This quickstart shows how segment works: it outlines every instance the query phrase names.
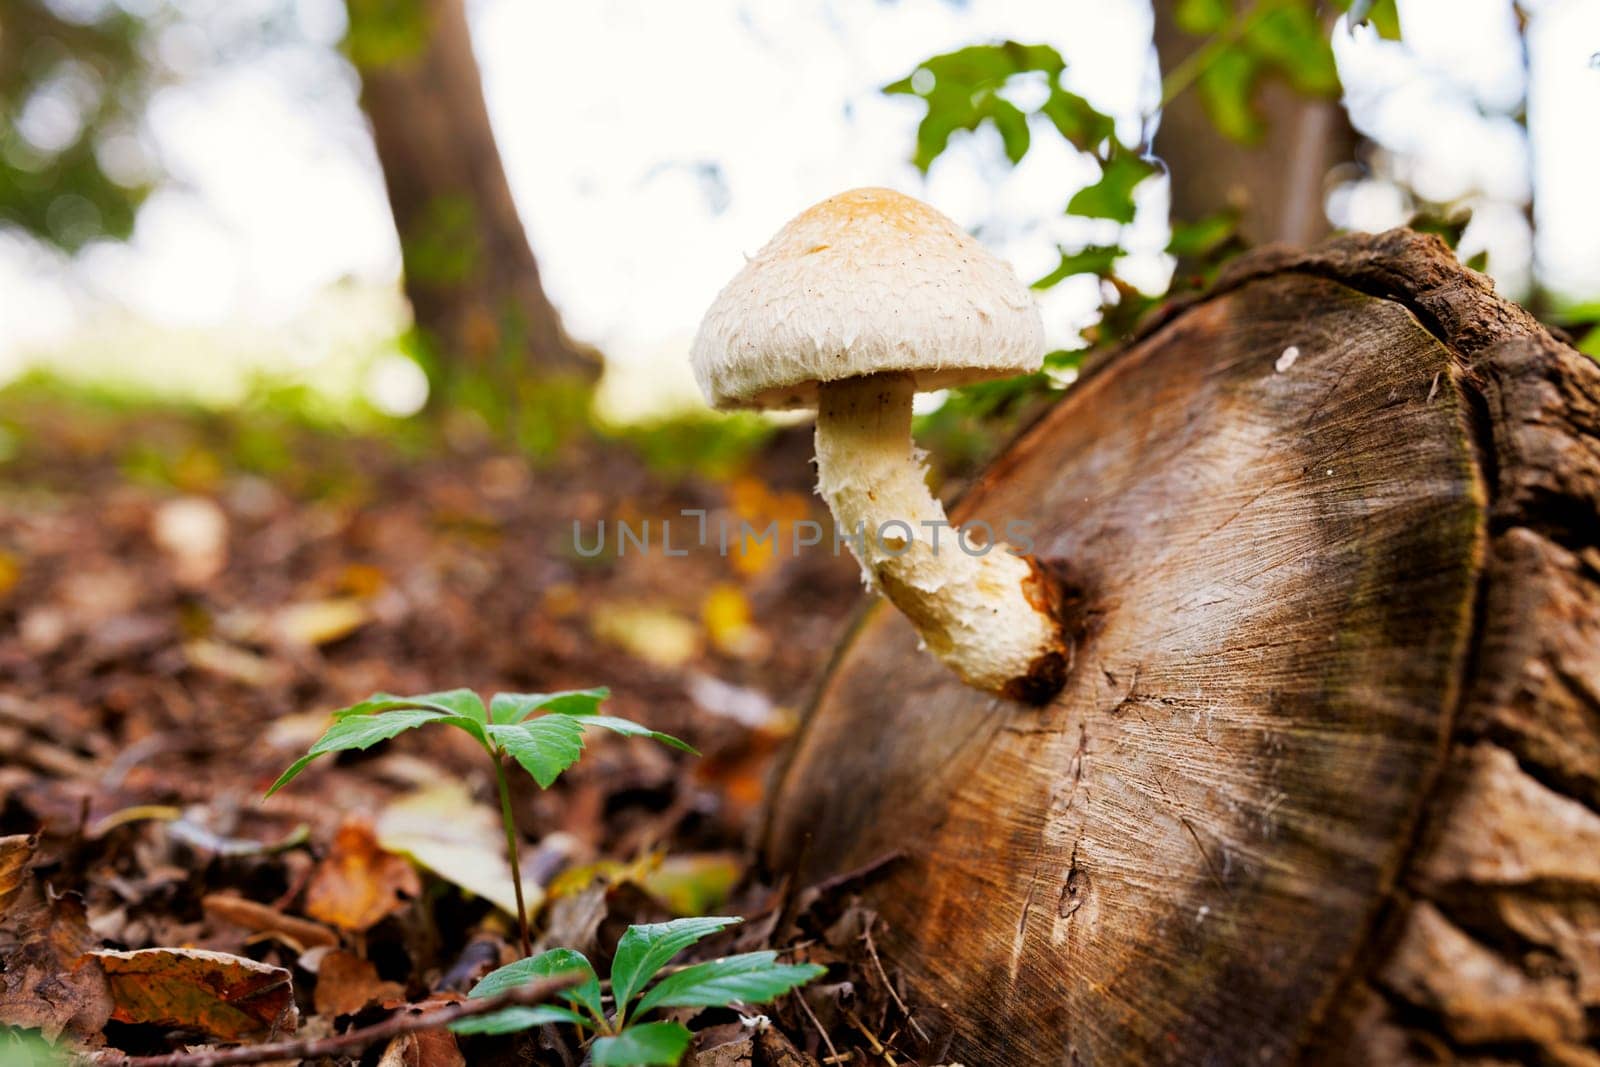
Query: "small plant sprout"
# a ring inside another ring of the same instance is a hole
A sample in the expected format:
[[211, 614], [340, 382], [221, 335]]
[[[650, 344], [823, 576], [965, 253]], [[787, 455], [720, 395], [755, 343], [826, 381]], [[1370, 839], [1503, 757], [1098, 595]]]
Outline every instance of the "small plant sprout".
[[930, 492], [910, 433], [914, 392], [1038, 371], [1045, 351], [1041, 318], [1031, 293], [1009, 268], [932, 207], [887, 189], [857, 189], [819, 203], [789, 222], [721, 291], [702, 322], [691, 353], [698, 384], [714, 408], [816, 408], [817, 488], [831, 509], [841, 539], [849, 539], [869, 587], [880, 590], [911, 622], [928, 648], [973, 687], [1039, 703], [1060, 689], [1066, 660], [1059, 626], [1052, 613], [1053, 583], [1034, 561], [998, 543], [980, 551], [958, 543], [941, 504]]
[[415, 728], [433, 724], [452, 726], [469, 734], [491, 758], [495, 771], [516, 902], [523, 955], [531, 955], [531, 944], [505, 758], [509, 756], [533, 777], [541, 788], [547, 788], [582, 756], [585, 729], [595, 727], [626, 736], [647, 737], [694, 755], [695, 750], [678, 739], [622, 718], [599, 713], [599, 706], [610, 694], [604, 687], [551, 693], [501, 693], [493, 696], [487, 708], [479, 696], [466, 688], [406, 698], [382, 693], [334, 713], [334, 722], [300, 759], [296, 760], [267, 791], [268, 797], [292, 781], [318, 756], [339, 751], [361, 750]]
[[676, 1021], [638, 1021], [656, 1009], [726, 1007], [766, 1003], [822, 975], [826, 968], [813, 964], [781, 964], [773, 951], [749, 952], [708, 961], [661, 974], [669, 960], [699, 941], [742, 920], [731, 917], [693, 917], [657, 924], [630, 926], [619, 941], [610, 974], [611, 1010], [608, 1015], [599, 979], [586, 956], [569, 949], [556, 949], [516, 962], [489, 974], [470, 991], [470, 998], [494, 996], [528, 982], [578, 971], [586, 978], [562, 996], [567, 1004], [513, 1007], [453, 1023], [451, 1029], [460, 1034], [504, 1034], [550, 1023], [569, 1024], [595, 1035], [589, 1060], [597, 1067], [671, 1067], [679, 1062], [693, 1035]]

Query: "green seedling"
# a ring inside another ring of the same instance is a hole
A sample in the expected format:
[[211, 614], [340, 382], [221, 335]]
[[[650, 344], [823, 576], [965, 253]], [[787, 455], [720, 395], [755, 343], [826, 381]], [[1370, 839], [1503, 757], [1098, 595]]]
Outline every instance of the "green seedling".
[[471, 736], [491, 758], [495, 771], [515, 894], [523, 955], [532, 953], [505, 759], [508, 755], [546, 789], [582, 756], [585, 729], [598, 728], [626, 736], [646, 737], [697, 756], [695, 750], [678, 739], [622, 718], [599, 713], [599, 706], [610, 694], [604, 687], [551, 693], [501, 693], [493, 696], [487, 708], [479, 696], [466, 688], [406, 698], [382, 693], [334, 713], [334, 722], [300, 759], [296, 760], [266, 792], [268, 797], [292, 781], [318, 756], [334, 752], [364, 749], [418, 727], [437, 724], [459, 728]]
[[568, 1024], [595, 1035], [589, 1054], [594, 1067], [675, 1067], [693, 1036], [685, 1026], [673, 1021], [638, 1021], [657, 1009], [725, 1007], [764, 1004], [820, 976], [826, 968], [813, 964], [781, 964], [773, 951], [750, 952], [707, 961], [661, 974], [668, 961], [700, 940], [742, 920], [731, 917], [693, 917], [657, 924], [630, 926], [618, 943], [609, 980], [612, 1011], [607, 1014], [601, 984], [590, 960], [575, 950], [558, 948], [495, 970], [471, 989], [470, 998], [498, 995], [530, 981], [578, 971], [585, 980], [562, 995], [565, 1004], [515, 1007], [459, 1021], [450, 1026], [457, 1034], [505, 1034], [547, 1024]]

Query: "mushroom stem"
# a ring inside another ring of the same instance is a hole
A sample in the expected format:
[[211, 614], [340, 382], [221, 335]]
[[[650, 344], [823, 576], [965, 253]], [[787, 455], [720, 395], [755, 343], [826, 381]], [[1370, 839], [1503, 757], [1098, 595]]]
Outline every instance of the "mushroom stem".
[[837, 527], [836, 540], [848, 540], [869, 586], [882, 592], [913, 624], [926, 646], [971, 686], [1038, 703], [1059, 689], [1064, 661], [1059, 625], [1049, 612], [1048, 581], [1032, 561], [1000, 543], [978, 544], [949, 526], [945, 510], [926, 485], [924, 465], [912, 442], [911, 423], [915, 378], [904, 373], [885, 373], [820, 384], [815, 441], [819, 492], [828, 503]]

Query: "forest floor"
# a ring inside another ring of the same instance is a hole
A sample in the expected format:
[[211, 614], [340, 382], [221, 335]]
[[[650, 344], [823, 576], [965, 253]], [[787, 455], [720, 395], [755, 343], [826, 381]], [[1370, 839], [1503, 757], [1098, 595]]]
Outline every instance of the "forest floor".
[[[288, 1037], [334, 1037], [388, 1016], [458, 999], [484, 973], [518, 957], [505, 858], [491, 771], [466, 734], [428, 729], [321, 762], [267, 801], [264, 790], [327, 726], [329, 712], [379, 691], [413, 694], [468, 686], [482, 694], [610, 686], [606, 710], [684, 738], [698, 758], [633, 739], [594, 737], [583, 759], [546, 792], [520, 777], [512, 794], [527, 878], [539, 885], [538, 943], [585, 951], [602, 971], [626, 924], [708, 912], [747, 915], [741, 935], [703, 943], [701, 955], [769, 945], [831, 968], [828, 976], [767, 1009], [770, 1025], [722, 1009], [699, 1013], [690, 1064], [906, 1063], [907, 1025], [871, 947], [873, 918], [852, 907], [847, 887], [769, 887], [750, 875], [766, 778], [842, 626], [863, 601], [854, 562], [823, 551], [738, 554], [616, 551], [615, 521], [674, 518], [674, 539], [694, 529], [683, 508], [755, 524], [824, 518], [808, 489], [809, 450], [781, 444], [735, 475], [661, 474], [627, 444], [584, 437], [538, 463], [477, 444], [420, 448], [269, 420], [11, 400], [0, 405], [5, 435], [0, 540], [0, 1020], [63, 1036], [78, 1048], [147, 1056]], [[386, 1064], [579, 1063], [584, 1055], [568, 1028], [547, 1027], [507, 1037], [460, 1037], [434, 1030], [305, 1062]], [[253, 1004], [216, 1004], [217, 961], [192, 950], [224, 952], [288, 972]], [[106, 978], [115, 961], [90, 952], [168, 948], [136, 986]], [[610, 524], [606, 550], [591, 560], [573, 548], [575, 518], [592, 546], [600, 518]], [[284, 1032], [288, 997], [299, 1022]]]

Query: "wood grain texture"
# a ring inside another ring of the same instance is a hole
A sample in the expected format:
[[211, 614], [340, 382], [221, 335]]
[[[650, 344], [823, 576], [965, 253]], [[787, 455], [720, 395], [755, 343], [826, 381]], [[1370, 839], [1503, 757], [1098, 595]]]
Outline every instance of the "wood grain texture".
[[[1600, 375], [1428, 238], [1400, 232], [1331, 242], [1310, 254], [1271, 249], [1240, 260], [1207, 296], [1165, 309], [1124, 351], [1099, 365], [994, 464], [953, 517], [1032, 521], [1038, 557], [1064, 566], [1082, 588], [1087, 613], [1067, 686], [1047, 709], [1022, 709], [961, 687], [916, 647], [909, 625], [886, 609], [867, 611], [831, 666], [777, 790], [765, 844], [768, 864], [804, 885], [903, 851], [864, 892], [889, 926], [881, 943], [955, 1059], [968, 1064], [1392, 1062], [1480, 1048], [1503, 1058], [1577, 1056], [1589, 1048], [1585, 1010], [1600, 980], [1600, 880], [1558, 844], [1595, 821], [1600, 715], [1596, 669]], [[1483, 1000], [1496, 987], [1516, 992], [1503, 1011]], [[1554, 963], [1554, 973], [1528, 967], [1526, 949]]]

